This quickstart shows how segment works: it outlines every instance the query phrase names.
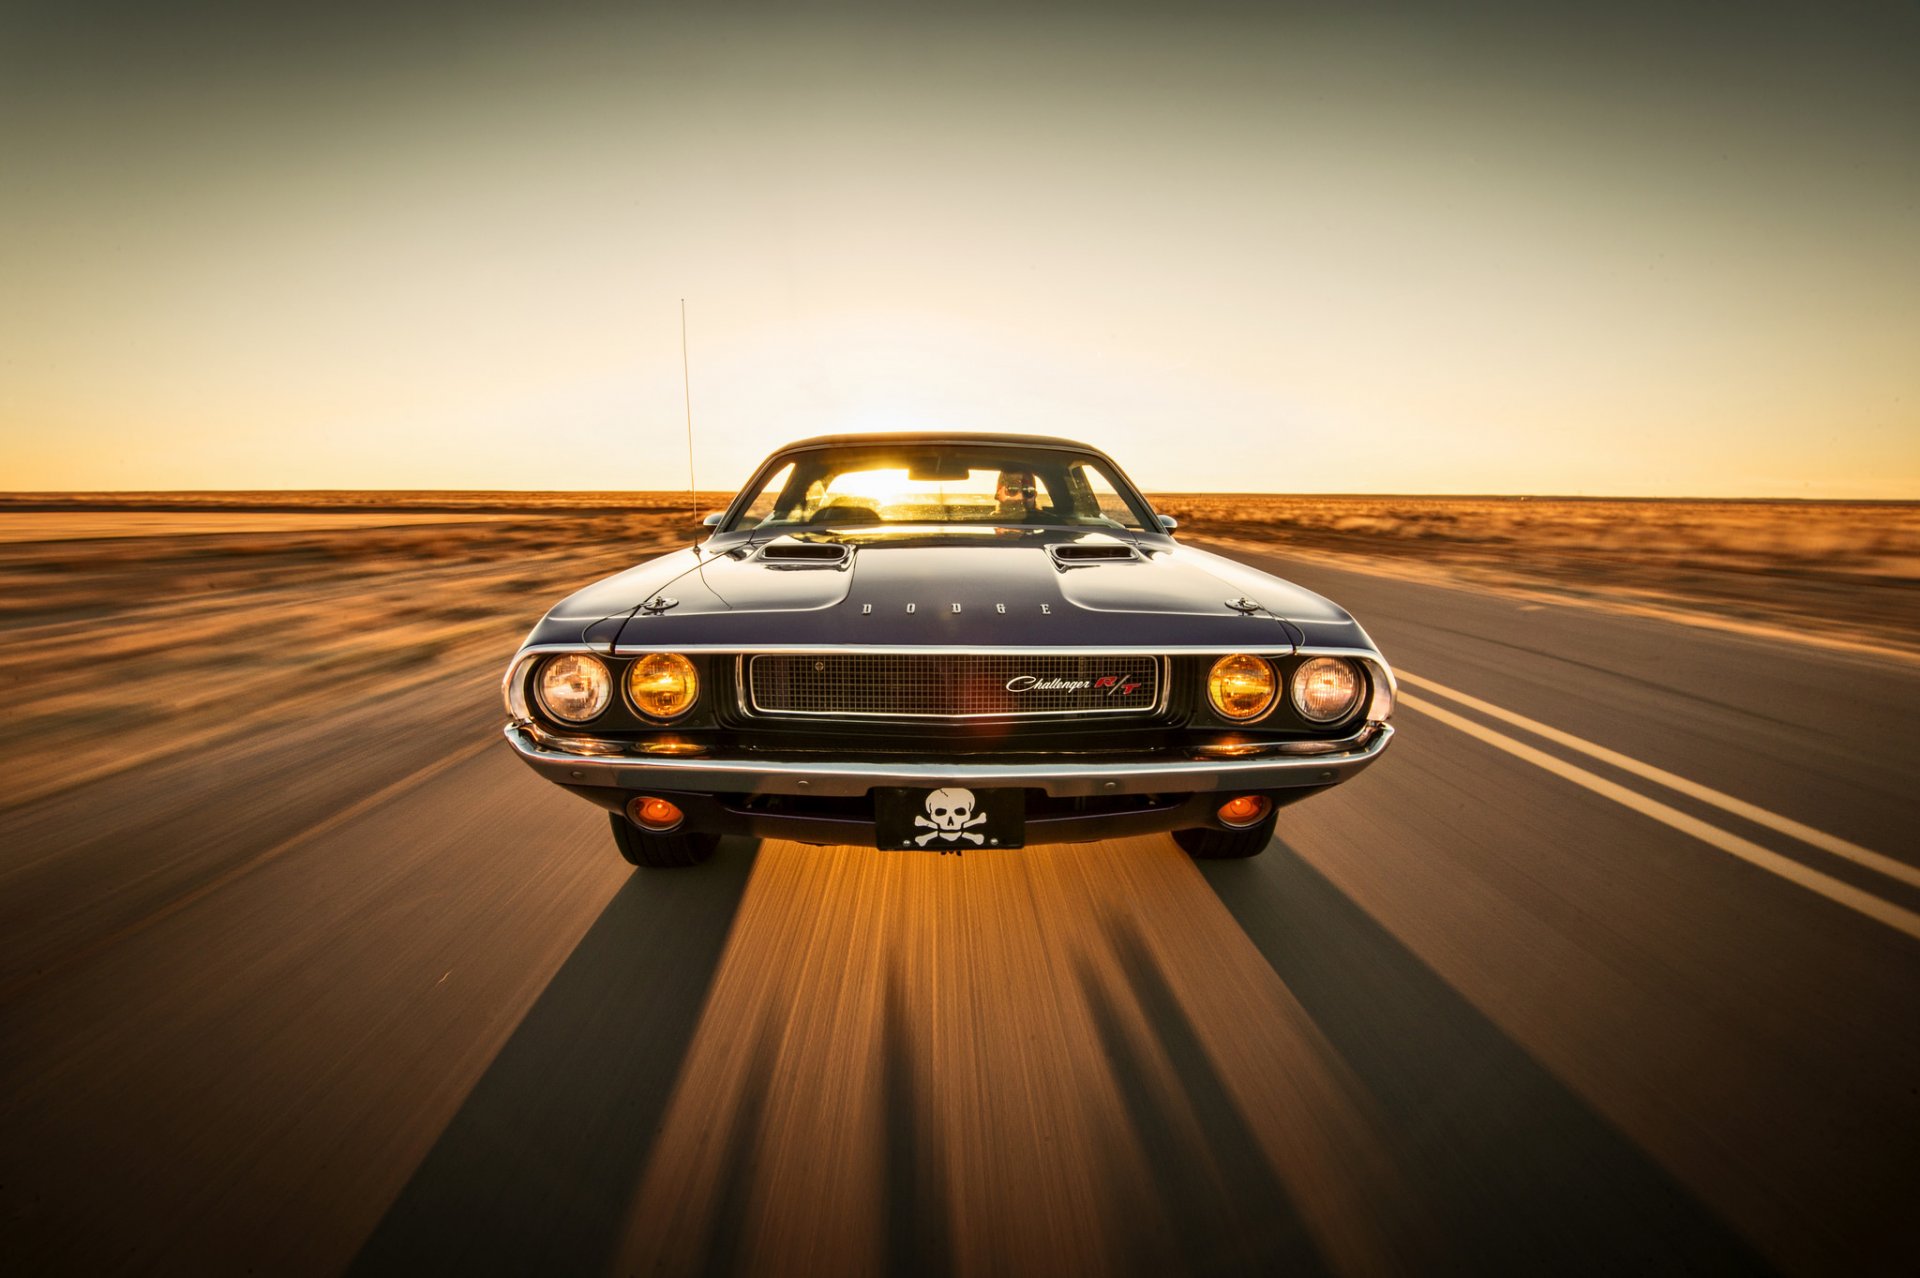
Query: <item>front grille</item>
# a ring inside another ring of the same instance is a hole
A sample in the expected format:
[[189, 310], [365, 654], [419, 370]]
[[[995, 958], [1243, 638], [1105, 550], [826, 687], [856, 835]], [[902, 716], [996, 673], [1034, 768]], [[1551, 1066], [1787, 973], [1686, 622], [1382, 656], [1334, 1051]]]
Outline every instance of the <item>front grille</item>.
[[761, 715], [890, 718], [1023, 718], [1151, 713], [1159, 703], [1162, 661], [1154, 656], [1053, 656], [835, 653], [806, 655], [762, 654], [747, 659], [747, 700], [750, 710]]

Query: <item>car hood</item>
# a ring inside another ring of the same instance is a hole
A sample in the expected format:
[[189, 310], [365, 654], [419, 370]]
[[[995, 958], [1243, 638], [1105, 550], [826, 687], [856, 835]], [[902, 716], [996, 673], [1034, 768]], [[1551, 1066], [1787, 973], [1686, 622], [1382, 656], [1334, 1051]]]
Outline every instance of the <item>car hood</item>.
[[[1371, 646], [1347, 612], [1290, 582], [1165, 538], [1129, 538], [1067, 530], [894, 530], [846, 536], [804, 535], [678, 551], [598, 582], [565, 600], [536, 629], [532, 643], [613, 642], [621, 648], [883, 645], [888, 646], [1238, 647], [1283, 650], [1294, 645]], [[1125, 555], [1110, 561], [1063, 561], [1055, 555], [1064, 546], [1066, 553]], [[840, 562], [781, 558], [799, 554], [845, 555]]]

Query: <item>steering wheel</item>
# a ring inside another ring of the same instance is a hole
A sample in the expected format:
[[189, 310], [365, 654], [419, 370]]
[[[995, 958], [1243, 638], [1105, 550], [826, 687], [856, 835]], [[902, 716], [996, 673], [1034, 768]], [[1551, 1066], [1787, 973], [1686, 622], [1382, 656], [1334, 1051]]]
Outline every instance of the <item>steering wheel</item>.
[[874, 525], [884, 522], [878, 512], [870, 508], [849, 503], [845, 504], [829, 504], [816, 509], [806, 521], [809, 526], [828, 524], [857, 525]]

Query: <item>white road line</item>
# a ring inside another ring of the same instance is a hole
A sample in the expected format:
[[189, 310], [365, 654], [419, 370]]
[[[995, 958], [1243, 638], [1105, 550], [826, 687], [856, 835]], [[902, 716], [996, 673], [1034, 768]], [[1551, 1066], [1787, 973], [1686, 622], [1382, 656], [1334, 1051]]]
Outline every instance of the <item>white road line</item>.
[[1398, 700], [1405, 705], [1532, 764], [1700, 840], [1716, 848], [1920, 941], [1920, 916], [1692, 816], [1423, 699], [1402, 694]]
[[1911, 886], [1920, 888], [1920, 870], [1877, 852], [1552, 727], [1548, 725], [1403, 670], [1396, 670], [1396, 679], [1441, 696], [1553, 742], [1787, 836]]

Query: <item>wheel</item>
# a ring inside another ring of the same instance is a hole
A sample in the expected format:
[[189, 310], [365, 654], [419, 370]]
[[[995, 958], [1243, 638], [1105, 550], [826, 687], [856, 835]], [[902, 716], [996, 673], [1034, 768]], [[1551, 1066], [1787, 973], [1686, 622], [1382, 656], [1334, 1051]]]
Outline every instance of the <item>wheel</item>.
[[718, 843], [718, 835], [689, 832], [654, 833], [641, 829], [620, 813], [609, 813], [615, 843], [622, 857], [631, 865], [648, 868], [672, 868], [696, 865], [710, 858]]
[[1246, 858], [1261, 854], [1272, 840], [1277, 820], [1277, 810], [1256, 825], [1241, 829], [1198, 828], [1173, 831], [1175, 842], [1191, 856], [1197, 859], [1231, 859]]

